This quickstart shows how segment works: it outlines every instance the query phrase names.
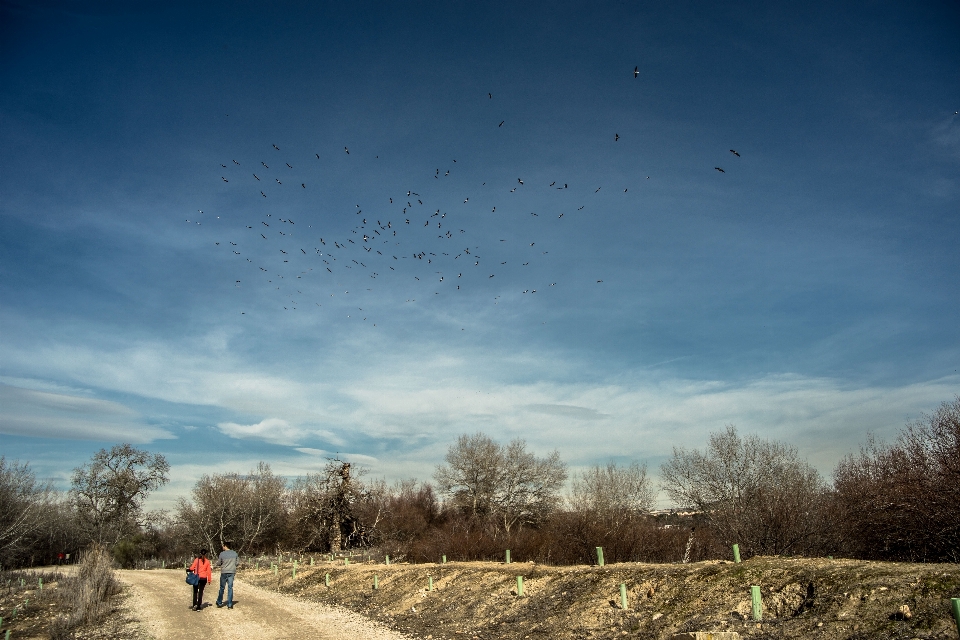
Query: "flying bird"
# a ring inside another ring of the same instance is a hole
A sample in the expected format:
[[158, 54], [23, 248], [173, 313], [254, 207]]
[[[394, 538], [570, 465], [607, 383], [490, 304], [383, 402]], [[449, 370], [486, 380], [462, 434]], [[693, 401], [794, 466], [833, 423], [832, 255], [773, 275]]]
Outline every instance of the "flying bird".
[[260, 180], [258, 176], [255, 173], [253, 174], [255, 178], [259, 181]]
[[735, 156], [740, 157], [740, 155], [736, 150], [730, 149], [730, 152], [735, 155]]
[[489, 100], [490, 99], [492, 99], [492, 93], [488, 93]]
[[499, 123], [498, 127], [502, 127], [502, 125], [503, 125], [505, 121], [501, 121], [501, 123]]
[[725, 172], [722, 168], [718, 167], [715, 167], [715, 168], [718, 172], [725, 173]]
[[635, 80], [637, 78], [639, 74], [639, 70], [638, 66], [635, 66], [634, 72], [633, 72]]
[[350, 153], [347, 147], [345, 146], [344, 148], [346, 153], [348, 154]]
[[615, 142], [619, 140], [619, 134], [617, 133], [615, 133]]
[[280, 150], [278, 146], [276, 144], [272, 144], [273, 148], [279, 151]]

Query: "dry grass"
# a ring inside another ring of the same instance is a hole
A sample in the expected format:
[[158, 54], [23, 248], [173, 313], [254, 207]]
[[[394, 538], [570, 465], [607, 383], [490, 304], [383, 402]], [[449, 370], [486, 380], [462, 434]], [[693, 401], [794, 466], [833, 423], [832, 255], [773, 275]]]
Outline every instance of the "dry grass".
[[112, 558], [107, 550], [100, 548], [94, 548], [87, 552], [79, 566], [76, 576], [63, 578], [59, 582], [55, 592], [59, 610], [63, 612], [54, 619], [50, 627], [50, 636], [52, 640], [66, 640], [74, 637], [74, 631], [79, 627], [98, 623], [110, 615], [114, 609], [114, 596], [120, 593], [121, 587], [115, 576]]

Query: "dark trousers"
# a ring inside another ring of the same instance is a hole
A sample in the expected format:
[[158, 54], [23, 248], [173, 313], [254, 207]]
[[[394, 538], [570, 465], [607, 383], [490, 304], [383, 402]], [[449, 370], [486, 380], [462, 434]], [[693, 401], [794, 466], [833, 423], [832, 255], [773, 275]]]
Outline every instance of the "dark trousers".
[[204, 578], [200, 578], [197, 584], [193, 586], [193, 606], [199, 608], [200, 608], [202, 604], [203, 592], [208, 580]]

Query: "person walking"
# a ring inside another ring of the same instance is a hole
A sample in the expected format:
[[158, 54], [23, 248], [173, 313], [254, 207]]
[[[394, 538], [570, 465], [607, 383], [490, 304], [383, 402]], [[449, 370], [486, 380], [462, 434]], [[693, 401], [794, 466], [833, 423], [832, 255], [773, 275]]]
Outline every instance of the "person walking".
[[[219, 591], [216, 602], [216, 607], [221, 608], [225, 603], [228, 609], [233, 609], [233, 593], [234, 579], [237, 567], [238, 555], [235, 551], [231, 550], [227, 542], [222, 542], [222, 550], [218, 557], [218, 563], [220, 567], [220, 582]], [[226, 603], [223, 598], [225, 587], [227, 588], [227, 598]]]
[[193, 587], [193, 604], [191, 608], [194, 611], [201, 611], [204, 588], [208, 582], [212, 581], [212, 569], [210, 561], [207, 559], [208, 549], [202, 549], [189, 568], [187, 572], [194, 572], [198, 577], [198, 582]]

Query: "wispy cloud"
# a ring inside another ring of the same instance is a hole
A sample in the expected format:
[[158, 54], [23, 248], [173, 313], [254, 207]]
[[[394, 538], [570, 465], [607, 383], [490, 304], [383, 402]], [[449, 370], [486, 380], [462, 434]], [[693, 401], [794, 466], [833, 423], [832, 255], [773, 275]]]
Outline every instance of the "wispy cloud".
[[0, 416], [0, 433], [25, 436], [139, 443], [144, 443], [176, 437], [167, 430], [146, 424], [136, 412], [118, 403], [98, 399], [47, 392], [0, 384], [0, 403], [3, 407], [3, 412]]

